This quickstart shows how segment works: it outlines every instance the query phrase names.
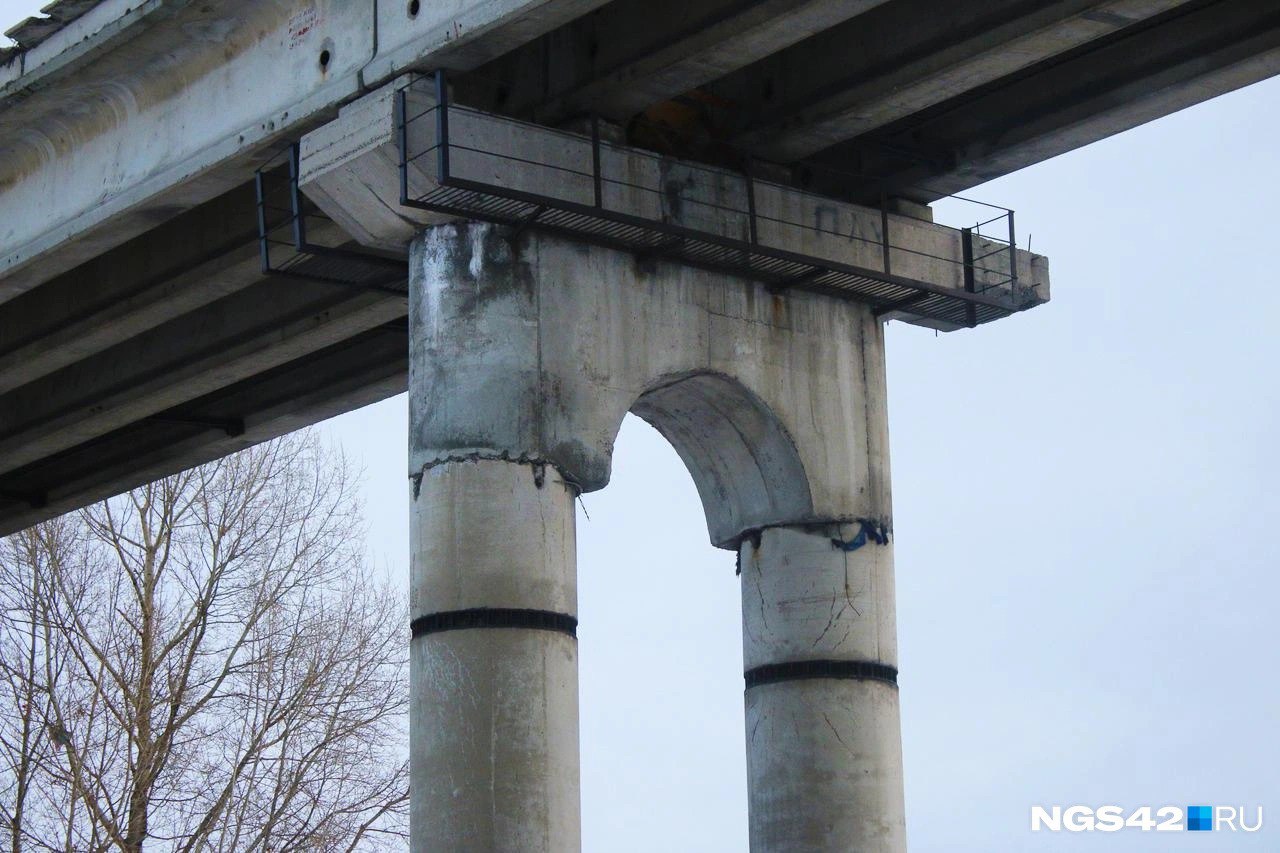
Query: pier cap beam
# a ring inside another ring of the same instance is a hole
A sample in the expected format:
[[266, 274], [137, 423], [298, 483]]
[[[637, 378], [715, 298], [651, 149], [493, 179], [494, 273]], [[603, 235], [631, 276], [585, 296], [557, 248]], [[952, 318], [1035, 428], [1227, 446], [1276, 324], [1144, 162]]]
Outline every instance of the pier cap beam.
[[469, 219], [496, 221], [517, 229], [545, 228], [591, 242], [720, 270], [781, 288], [804, 288], [866, 302], [880, 315], [946, 331], [992, 321], [1049, 301], [1048, 259], [1014, 247], [1013, 212], [976, 202], [970, 212], [983, 227], [959, 229], [937, 223], [900, 201], [881, 210], [815, 194], [788, 184], [532, 124], [449, 103], [442, 79], [404, 78], [344, 108], [337, 120], [302, 138], [298, 185], [325, 213], [362, 244], [381, 250], [403, 250], [423, 226]]

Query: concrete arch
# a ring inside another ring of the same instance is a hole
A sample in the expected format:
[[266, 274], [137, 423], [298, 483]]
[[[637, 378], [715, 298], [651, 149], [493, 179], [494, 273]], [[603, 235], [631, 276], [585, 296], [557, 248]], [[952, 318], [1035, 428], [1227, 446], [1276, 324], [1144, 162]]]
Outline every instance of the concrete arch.
[[654, 425], [678, 451], [699, 488], [711, 542], [733, 550], [747, 533], [780, 525], [836, 524], [866, 519], [891, 527], [882, 329], [867, 306], [801, 291], [783, 295], [720, 273], [632, 257], [616, 250], [578, 244], [536, 231], [514, 238], [496, 226], [474, 225], [430, 228], [414, 243], [411, 333], [417, 342], [410, 359], [410, 384], [423, 403], [411, 412], [410, 475], [417, 478], [432, 467], [458, 460], [492, 459], [551, 464], [581, 493], [605, 488], [609, 480], [614, 441], [628, 410]]
[[691, 474], [701, 498], [711, 540], [717, 547], [734, 548], [745, 531], [813, 515], [813, 506], [809, 482], [798, 449], [782, 423], [759, 397], [733, 378], [713, 373], [696, 373], [663, 381], [641, 394], [630, 411], [649, 423], [670, 442]]

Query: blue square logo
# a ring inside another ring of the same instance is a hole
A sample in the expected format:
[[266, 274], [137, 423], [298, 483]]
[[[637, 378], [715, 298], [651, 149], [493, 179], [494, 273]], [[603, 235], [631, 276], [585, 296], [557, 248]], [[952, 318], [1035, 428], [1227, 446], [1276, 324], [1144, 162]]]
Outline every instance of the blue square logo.
[[1187, 809], [1187, 831], [1212, 831], [1212, 806], [1189, 806]]

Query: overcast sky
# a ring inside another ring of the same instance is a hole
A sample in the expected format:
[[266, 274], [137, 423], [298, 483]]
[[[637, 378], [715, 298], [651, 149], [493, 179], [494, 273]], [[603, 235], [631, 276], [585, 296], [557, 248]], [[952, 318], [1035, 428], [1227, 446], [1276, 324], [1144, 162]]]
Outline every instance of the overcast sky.
[[[1022, 243], [1049, 256], [1054, 298], [1047, 306], [974, 330], [942, 335], [897, 323], [887, 331], [908, 837], [913, 852], [1280, 850], [1280, 656], [1276, 610], [1280, 602], [1280, 383], [1278, 231], [1272, 200], [1280, 180], [1280, 82], [1271, 80], [972, 190], [969, 194], [1016, 209]], [[589, 520], [579, 512], [580, 631], [584, 847], [590, 853], [666, 850], [738, 853], [746, 849], [739, 592], [732, 554], [711, 548], [693, 483], [675, 453], [648, 425], [629, 417], [617, 444], [611, 486], [584, 499]], [[371, 556], [407, 578], [406, 404], [404, 396], [331, 420], [322, 429], [363, 465]], [[1262, 804], [1273, 824], [1256, 835], [1030, 834], [1031, 804], [1123, 805]], [[0, 22], [17, 20], [39, 4], [0, 0]]]

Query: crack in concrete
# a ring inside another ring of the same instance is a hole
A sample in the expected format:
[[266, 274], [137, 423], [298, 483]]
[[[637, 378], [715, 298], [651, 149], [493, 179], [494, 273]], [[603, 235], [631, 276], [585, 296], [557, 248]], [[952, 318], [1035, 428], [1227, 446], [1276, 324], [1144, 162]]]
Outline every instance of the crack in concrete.
[[[822, 640], [832, 628], [840, 614], [836, 614], [836, 595], [833, 591], [829, 613], [829, 619], [827, 624], [812, 644], [810, 648], [816, 648]], [[845, 608], [842, 607], [840, 613], [843, 613]]]
[[857, 754], [844, 740], [839, 732], [831, 721], [826, 713], [822, 711], [822, 715], [827, 724], [839, 742], [851, 755], [856, 756]]

